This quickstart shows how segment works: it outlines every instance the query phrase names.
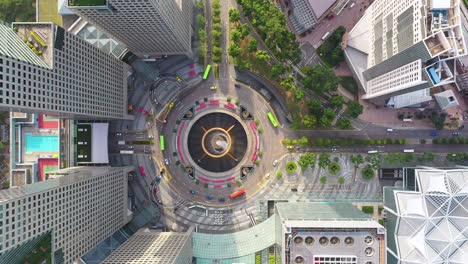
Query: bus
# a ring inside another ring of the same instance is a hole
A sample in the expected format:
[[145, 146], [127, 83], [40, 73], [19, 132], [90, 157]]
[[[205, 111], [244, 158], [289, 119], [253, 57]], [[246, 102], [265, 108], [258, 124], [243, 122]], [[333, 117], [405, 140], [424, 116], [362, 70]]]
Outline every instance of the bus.
[[162, 134], [160, 137], [160, 148], [163, 152], [165, 149], [165, 138]]
[[230, 195], [230, 198], [233, 199], [242, 195], [245, 194], [245, 189], [242, 188], [235, 192]]
[[270, 112], [267, 113], [267, 114], [270, 121], [273, 126], [276, 127], [278, 126], [278, 123], [276, 119], [272, 113]]
[[207, 66], [204, 73], [203, 78], [203, 80], [206, 80], [208, 77], [211, 69], [211, 65], [207, 65]]
[[406, 153], [413, 153], [414, 151], [414, 149], [404, 149], [403, 152]]
[[371, 150], [367, 152], [369, 153], [367, 154], [374, 154], [379, 152], [376, 150]]
[[134, 154], [134, 151], [132, 150], [120, 150], [120, 154]]

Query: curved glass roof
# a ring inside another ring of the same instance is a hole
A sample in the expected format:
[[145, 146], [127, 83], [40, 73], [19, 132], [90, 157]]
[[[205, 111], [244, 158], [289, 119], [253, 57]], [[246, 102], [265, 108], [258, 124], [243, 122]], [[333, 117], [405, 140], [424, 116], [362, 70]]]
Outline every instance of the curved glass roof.
[[265, 221], [246, 230], [227, 234], [217, 234], [193, 233], [193, 256], [198, 258], [213, 259], [223, 259], [236, 258], [253, 254], [275, 244], [275, 230], [276, 222], [274, 216], [269, 218]]

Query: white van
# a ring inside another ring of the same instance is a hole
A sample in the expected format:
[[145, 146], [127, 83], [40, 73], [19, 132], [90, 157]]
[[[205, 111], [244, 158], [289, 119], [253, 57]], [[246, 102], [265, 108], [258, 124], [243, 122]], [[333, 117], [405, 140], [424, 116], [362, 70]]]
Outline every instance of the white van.
[[391, 128], [387, 128], [387, 132], [393, 132], [393, 129]]
[[355, 5], [354, 1], [352, 4], [351, 2], [351, 5], [349, 7], [350, 9], [354, 7]]

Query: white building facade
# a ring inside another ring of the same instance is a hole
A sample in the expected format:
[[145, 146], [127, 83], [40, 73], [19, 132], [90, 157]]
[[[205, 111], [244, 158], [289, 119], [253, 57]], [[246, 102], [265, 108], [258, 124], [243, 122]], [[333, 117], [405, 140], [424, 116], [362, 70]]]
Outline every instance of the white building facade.
[[129, 119], [127, 112], [127, 77], [130, 66], [103, 52], [74, 35], [51, 23], [14, 23], [13, 28], [0, 23], [0, 108], [7, 111], [30, 112], [39, 112], [64, 118], [85, 119]]
[[127, 176], [132, 167], [122, 167], [118, 168], [106, 167], [75, 167], [54, 172], [47, 181], [0, 191], [0, 263], [13, 263], [23, 245], [47, 233], [52, 233], [52, 263], [72, 263], [103, 240], [118, 230], [131, 220], [132, 214], [127, 208]]
[[163, 1], [155, 0], [136, 0], [132, 1], [124, 0], [112, 0], [102, 1], [94, 6], [86, 6], [80, 5], [80, 0], [72, 1], [68, 1], [68, 6], [71, 10], [111, 36], [111, 37], [128, 47], [128, 49], [140, 57], [156, 55], [184, 55], [191, 56], [192, 53], [191, 48], [193, 1], [173, 0], [167, 0]]
[[460, 9], [461, 0], [397, 0], [393, 1], [377, 0], [368, 7], [363, 16], [345, 38], [344, 49], [345, 57], [359, 86], [365, 91], [363, 98], [380, 105], [396, 108], [411, 106], [417, 106], [432, 99], [430, 95], [430, 88], [455, 82], [457, 73], [455, 64], [458, 58], [467, 54], [466, 47], [462, 32]]

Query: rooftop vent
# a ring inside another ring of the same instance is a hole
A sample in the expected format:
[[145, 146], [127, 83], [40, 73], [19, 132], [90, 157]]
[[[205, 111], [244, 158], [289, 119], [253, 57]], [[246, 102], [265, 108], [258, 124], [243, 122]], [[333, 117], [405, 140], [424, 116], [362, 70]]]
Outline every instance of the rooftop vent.
[[297, 244], [301, 244], [303, 242], [303, 238], [301, 236], [297, 236], [294, 238], [294, 242]]
[[314, 238], [309, 236], [305, 238], [305, 243], [310, 246], [313, 245], [314, 241]]
[[320, 245], [324, 246], [328, 245], [329, 240], [328, 239], [327, 237], [321, 237], [319, 240]]
[[337, 237], [333, 237], [330, 239], [330, 243], [333, 245], [339, 245], [340, 241], [341, 240]]
[[371, 236], [366, 236], [364, 240], [364, 242], [368, 245], [372, 245], [374, 241], [373, 237]]
[[365, 253], [367, 257], [370, 257], [374, 255], [374, 249], [370, 247], [368, 247], [364, 250], [364, 254]]
[[351, 237], [346, 237], [344, 241], [345, 244], [351, 246], [354, 244], [354, 239]]
[[295, 261], [295, 263], [304, 263], [304, 258], [301, 256], [296, 256]]

